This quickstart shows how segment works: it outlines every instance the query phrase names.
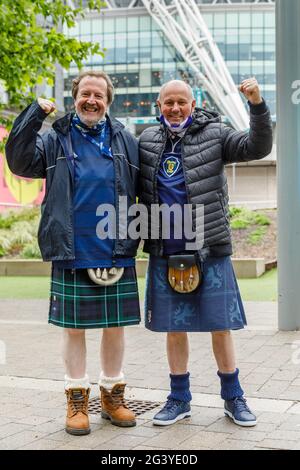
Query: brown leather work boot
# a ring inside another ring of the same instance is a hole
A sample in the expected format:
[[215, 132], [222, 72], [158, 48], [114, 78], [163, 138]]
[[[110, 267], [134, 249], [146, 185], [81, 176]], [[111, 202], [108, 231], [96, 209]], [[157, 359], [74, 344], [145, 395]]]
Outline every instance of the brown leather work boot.
[[110, 420], [112, 424], [117, 426], [124, 427], [130, 427], [136, 425], [135, 416], [133, 412], [129, 410], [125, 403], [124, 397], [124, 393], [126, 384], [122, 383], [114, 385], [111, 391], [108, 390], [102, 386], [100, 386], [101, 396], [101, 402], [102, 410], [101, 414], [102, 418]]
[[90, 433], [89, 419], [88, 414], [88, 401], [89, 397], [90, 389], [80, 388], [72, 388], [65, 390], [67, 397], [67, 407], [66, 428], [66, 432], [73, 435], [85, 435]]

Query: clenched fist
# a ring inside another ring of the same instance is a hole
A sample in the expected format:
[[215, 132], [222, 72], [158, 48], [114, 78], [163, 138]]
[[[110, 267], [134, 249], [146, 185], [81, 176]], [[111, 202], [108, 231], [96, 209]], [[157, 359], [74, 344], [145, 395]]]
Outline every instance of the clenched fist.
[[254, 105], [260, 104], [263, 100], [261, 95], [258, 83], [255, 77], [253, 77], [243, 81], [239, 87], [239, 91], [244, 94], [244, 95], [249, 102]]
[[37, 100], [39, 105], [45, 112], [45, 113], [49, 114], [55, 111], [56, 109], [55, 103], [52, 102], [52, 101], [42, 98], [38, 98]]

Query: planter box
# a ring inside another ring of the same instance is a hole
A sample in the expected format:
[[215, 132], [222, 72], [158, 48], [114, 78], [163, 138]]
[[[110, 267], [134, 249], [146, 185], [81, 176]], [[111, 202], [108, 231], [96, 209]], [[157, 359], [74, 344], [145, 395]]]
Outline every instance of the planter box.
[[[44, 262], [40, 260], [0, 260], [0, 276], [50, 276], [51, 272], [51, 262]], [[235, 273], [238, 278], [256, 278], [261, 276], [265, 271], [265, 263], [264, 259], [232, 259]], [[148, 259], [138, 259], [136, 265], [138, 277], [144, 277], [146, 273], [148, 263]]]
[[265, 260], [262, 258], [236, 259], [232, 258], [233, 265], [235, 273], [237, 278], [241, 279], [248, 278], [257, 278], [264, 274], [265, 270]]

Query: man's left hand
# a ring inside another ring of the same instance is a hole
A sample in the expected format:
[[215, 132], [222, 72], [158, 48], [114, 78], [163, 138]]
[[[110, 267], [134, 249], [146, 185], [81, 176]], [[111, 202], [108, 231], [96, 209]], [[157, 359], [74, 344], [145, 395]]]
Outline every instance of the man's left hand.
[[244, 95], [249, 102], [254, 105], [257, 105], [263, 102], [258, 83], [255, 77], [253, 77], [243, 81], [239, 87], [239, 91], [244, 94]]

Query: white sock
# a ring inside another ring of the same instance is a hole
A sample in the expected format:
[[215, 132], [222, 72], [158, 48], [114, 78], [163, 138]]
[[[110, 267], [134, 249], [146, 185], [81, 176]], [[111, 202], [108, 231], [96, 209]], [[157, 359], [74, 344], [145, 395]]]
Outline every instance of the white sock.
[[91, 384], [89, 382], [89, 376], [86, 374], [83, 378], [75, 379], [71, 378], [66, 375], [65, 374], [64, 380], [65, 378], [65, 389], [76, 388], [84, 388], [86, 389], [91, 388]]
[[103, 374], [103, 372], [100, 373], [99, 382], [98, 381], [99, 386], [102, 386], [108, 390], [111, 390], [115, 384], [120, 383], [124, 383], [124, 375], [122, 371], [121, 371], [120, 375], [116, 377], [108, 377]]

